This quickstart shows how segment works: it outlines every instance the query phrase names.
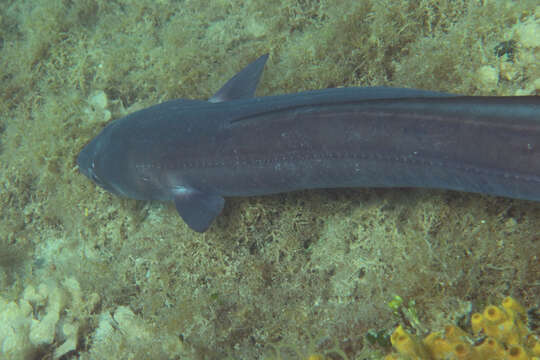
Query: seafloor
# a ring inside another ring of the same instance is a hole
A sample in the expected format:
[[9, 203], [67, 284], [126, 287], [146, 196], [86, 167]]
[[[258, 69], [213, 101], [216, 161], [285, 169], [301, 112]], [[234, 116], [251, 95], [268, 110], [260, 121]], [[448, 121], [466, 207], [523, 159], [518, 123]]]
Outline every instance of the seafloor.
[[[105, 124], [135, 110], [175, 97], [206, 99], [239, 69], [265, 52], [271, 54], [257, 94], [266, 95], [330, 87], [380, 85], [421, 88], [473, 95], [539, 94], [540, 9], [537, 0], [503, 1], [259, 0], [1, 0], [0, 13], [0, 359], [211, 359], [300, 358], [319, 351], [332, 359], [376, 359], [390, 350], [383, 340], [371, 345], [364, 337], [369, 330], [387, 335], [399, 322], [421, 333], [452, 323], [465, 324], [469, 313], [510, 294], [529, 308], [540, 302], [540, 203], [463, 193], [418, 189], [353, 189], [306, 191], [272, 196], [228, 199], [224, 212], [204, 235], [192, 232], [178, 216], [172, 204], [125, 200], [109, 194], [78, 173], [75, 161], [78, 152]], [[393, 311], [388, 304], [397, 294], [404, 299], [403, 310]]]

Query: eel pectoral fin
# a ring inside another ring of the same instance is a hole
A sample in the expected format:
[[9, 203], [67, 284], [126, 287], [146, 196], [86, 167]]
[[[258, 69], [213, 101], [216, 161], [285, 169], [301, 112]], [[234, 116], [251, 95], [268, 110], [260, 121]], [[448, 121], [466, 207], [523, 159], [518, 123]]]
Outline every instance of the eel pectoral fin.
[[189, 227], [195, 231], [201, 233], [207, 230], [215, 218], [222, 211], [225, 201], [223, 197], [217, 194], [207, 193], [196, 190], [185, 192], [174, 197], [175, 206], [179, 214]]

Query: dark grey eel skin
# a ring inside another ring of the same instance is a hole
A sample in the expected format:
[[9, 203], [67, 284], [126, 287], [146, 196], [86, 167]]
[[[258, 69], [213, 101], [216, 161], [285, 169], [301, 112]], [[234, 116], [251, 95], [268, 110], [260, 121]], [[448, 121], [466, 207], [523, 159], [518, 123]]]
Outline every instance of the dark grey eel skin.
[[80, 171], [103, 188], [115, 194], [135, 199], [173, 201], [181, 217], [195, 231], [204, 232], [223, 208], [225, 197], [271, 194], [303, 189], [349, 187], [415, 187], [447, 189], [536, 201], [540, 201], [540, 98], [535, 96], [497, 97], [462, 96], [421, 90], [381, 87], [328, 89], [276, 96], [253, 97], [268, 55], [264, 55], [249, 65], [231, 79], [208, 101], [177, 99], [143, 109], [111, 123], [80, 152], [77, 161]]

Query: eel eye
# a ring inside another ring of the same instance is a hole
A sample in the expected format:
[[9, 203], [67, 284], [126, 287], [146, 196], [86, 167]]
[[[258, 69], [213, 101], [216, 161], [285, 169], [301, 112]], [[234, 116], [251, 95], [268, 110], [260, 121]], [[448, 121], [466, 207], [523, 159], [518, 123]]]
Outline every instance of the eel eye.
[[95, 170], [95, 163], [96, 162], [92, 161], [90, 170], [89, 172], [92, 180], [97, 183], [100, 184], [102, 183], [100, 179], [96, 174], [94, 170]]

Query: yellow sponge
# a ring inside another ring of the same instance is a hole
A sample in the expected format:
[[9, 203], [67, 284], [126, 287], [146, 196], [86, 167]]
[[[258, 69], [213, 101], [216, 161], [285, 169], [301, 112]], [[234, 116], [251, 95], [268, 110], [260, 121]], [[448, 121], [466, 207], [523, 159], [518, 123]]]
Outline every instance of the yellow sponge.
[[487, 323], [491, 325], [495, 325], [500, 323], [508, 319], [508, 315], [503, 310], [496, 306], [491, 305], [486, 307], [483, 313], [484, 318], [487, 322]]
[[[391, 341], [398, 354], [388, 355], [386, 360], [404, 359], [441, 360], [455, 359], [464, 360], [489, 360], [494, 359], [517, 360], [540, 360], [540, 340], [537, 336], [529, 332], [526, 326], [526, 312], [524, 307], [511, 297], [507, 297], [502, 301], [500, 306], [489, 305], [480, 313], [473, 314], [471, 318], [471, 325], [474, 336], [455, 326], [446, 326], [443, 332], [433, 332], [426, 336], [423, 341], [419, 341], [416, 337], [407, 333], [401, 326], [397, 327], [391, 337]], [[485, 340], [478, 344], [474, 344], [475, 340], [485, 336]]]
[[484, 323], [484, 319], [481, 313], [474, 313], [471, 317], [471, 326], [474, 334], [476, 334], [483, 330]]
[[507, 359], [510, 360], [529, 360], [530, 358], [524, 349], [524, 348], [518, 345], [513, 345], [508, 349], [507, 354], [508, 352]]
[[428, 349], [430, 353], [432, 359], [436, 360], [441, 359], [449, 358], [453, 351], [453, 347], [451, 343], [450, 343], [444, 338], [440, 332], [435, 332], [437, 333], [432, 333], [427, 336], [423, 341], [425, 345]]
[[514, 299], [510, 297], [506, 297], [502, 302], [501, 305], [506, 309], [514, 311], [514, 312], [523, 316], [525, 315], [525, 308]]
[[506, 354], [504, 347], [498, 342], [494, 338], [488, 337], [482, 343], [475, 347], [476, 352], [481, 359], [502, 359]]
[[471, 324], [474, 333], [478, 333], [481, 329], [488, 336], [495, 338], [499, 342], [509, 345], [518, 344], [522, 344], [527, 333], [527, 329], [523, 320], [525, 312], [524, 308], [512, 298], [508, 297], [503, 300], [501, 307], [491, 305], [486, 307], [482, 315], [474, 314], [471, 320]]
[[399, 325], [395, 330], [391, 336], [391, 342], [394, 347], [400, 355], [408, 357], [412, 359], [428, 359], [428, 354], [422, 343], [423, 342], [418, 341], [415, 336], [409, 334]]
[[531, 356], [532, 355], [536, 357], [540, 357], [540, 340], [537, 335], [529, 334], [526, 339], [525, 346], [529, 349], [530, 349]]
[[444, 336], [448, 341], [455, 342], [465, 339], [470, 337], [470, 335], [458, 327], [451, 325], [449, 325], [445, 327], [444, 332]]
[[464, 342], [460, 341], [453, 343], [453, 347], [452, 352], [454, 356], [452, 358], [458, 359], [461, 360], [473, 360], [478, 358], [476, 357], [475, 356], [475, 352], [472, 347], [472, 346]]

